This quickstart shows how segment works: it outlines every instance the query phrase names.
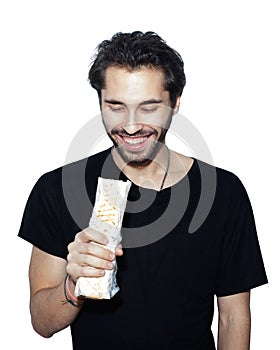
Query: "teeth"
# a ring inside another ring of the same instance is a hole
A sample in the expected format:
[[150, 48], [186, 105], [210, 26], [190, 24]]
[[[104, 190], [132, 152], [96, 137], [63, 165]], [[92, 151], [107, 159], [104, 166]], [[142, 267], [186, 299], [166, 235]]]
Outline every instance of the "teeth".
[[146, 137], [144, 138], [138, 138], [134, 139], [130, 138], [123, 138], [126, 143], [133, 145], [139, 144], [143, 142], [148, 138]]

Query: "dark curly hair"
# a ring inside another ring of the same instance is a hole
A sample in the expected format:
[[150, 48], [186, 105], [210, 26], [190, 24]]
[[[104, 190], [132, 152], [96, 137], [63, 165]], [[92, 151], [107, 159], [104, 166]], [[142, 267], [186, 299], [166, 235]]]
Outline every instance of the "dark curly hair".
[[164, 76], [164, 88], [169, 92], [171, 108], [175, 106], [176, 98], [182, 94], [186, 81], [184, 70], [184, 64], [182, 59], [178, 52], [168, 46], [164, 40], [155, 33], [150, 31], [145, 33], [138, 31], [130, 33], [117, 33], [109, 40], [105, 40], [97, 47], [97, 51], [89, 71], [88, 79], [92, 87], [97, 90], [99, 101], [101, 100], [101, 89], [104, 88], [105, 78], [105, 73], [107, 68], [111, 66], [125, 68], [132, 71], [144, 67], [149, 67], [163, 71]]

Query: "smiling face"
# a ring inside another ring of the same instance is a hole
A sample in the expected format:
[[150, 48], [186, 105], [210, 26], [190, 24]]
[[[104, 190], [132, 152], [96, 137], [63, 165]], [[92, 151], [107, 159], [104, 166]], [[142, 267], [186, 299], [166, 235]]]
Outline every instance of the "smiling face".
[[169, 92], [164, 90], [163, 81], [163, 75], [161, 71], [144, 67], [133, 71], [129, 71], [124, 68], [110, 67], [106, 70], [105, 83], [105, 87], [101, 92], [101, 107], [103, 122], [109, 136], [112, 140], [120, 155], [125, 162], [134, 165], [142, 165], [154, 158], [164, 142], [166, 133], [170, 125], [172, 116], [177, 109], [179, 104], [179, 99], [178, 97], [174, 111], [170, 106]]

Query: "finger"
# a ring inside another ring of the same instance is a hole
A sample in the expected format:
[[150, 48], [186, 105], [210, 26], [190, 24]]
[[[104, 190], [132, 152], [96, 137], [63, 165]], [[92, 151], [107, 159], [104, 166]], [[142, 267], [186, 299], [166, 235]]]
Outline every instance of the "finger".
[[93, 242], [89, 242], [91, 243], [83, 243], [79, 245], [79, 253], [82, 254], [92, 255], [102, 259], [111, 261], [115, 259], [115, 253], [110, 250]]
[[115, 262], [107, 261], [108, 260], [101, 259], [95, 256], [86, 254], [79, 254], [79, 256], [77, 260], [77, 263], [82, 266], [87, 266], [92, 267], [96, 269], [105, 269], [110, 270], [114, 268], [114, 266]]
[[100, 244], [105, 245], [108, 243], [108, 240], [105, 235], [89, 227], [86, 228], [77, 234], [77, 240], [84, 242], [95, 242]]
[[123, 255], [123, 251], [121, 247], [120, 249], [118, 246], [115, 248], [115, 252], [116, 256], [120, 256]]
[[77, 265], [73, 266], [74, 265], [67, 267], [67, 271], [75, 283], [79, 277], [100, 277], [104, 276], [105, 272], [105, 270], [104, 269], [100, 269], [88, 266], [81, 266]]

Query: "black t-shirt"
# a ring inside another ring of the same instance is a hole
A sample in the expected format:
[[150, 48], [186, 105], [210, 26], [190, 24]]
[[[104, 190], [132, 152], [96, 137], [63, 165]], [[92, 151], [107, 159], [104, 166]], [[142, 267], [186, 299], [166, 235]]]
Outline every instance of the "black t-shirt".
[[[101, 348], [105, 350], [113, 349], [130, 350], [145, 349], [210, 350], [215, 348], [211, 327], [214, 309], [214, 296], [226, 296], [249, 290], [260, 285], [268, 283], [258, 241], [252, 208], [246, 190], [238, 177], [231, 172], [211, 165], [194, 158], [193, 164], [187, 175], [174, 186], [159, 191], [141, 188], [132, 183], [128, 198], [128, 203], [123, 222], [124, 255], [117, 258], [117, 280], [120, 290], [111, 300], [87, 300], [78, 316], [71, 326], [73, 348], [77, 350]], [[47, 253], [66, 259], [68, 244], [73, 241], [76, 233], [88, 226], [95, 197], [98, 176], [126, 180], [125, 175], [116, 167], [109, 149], [100, 153], [45, 174], [38, 180], [31, 193], [26, 206], [19, 234], [23, 238]]]

